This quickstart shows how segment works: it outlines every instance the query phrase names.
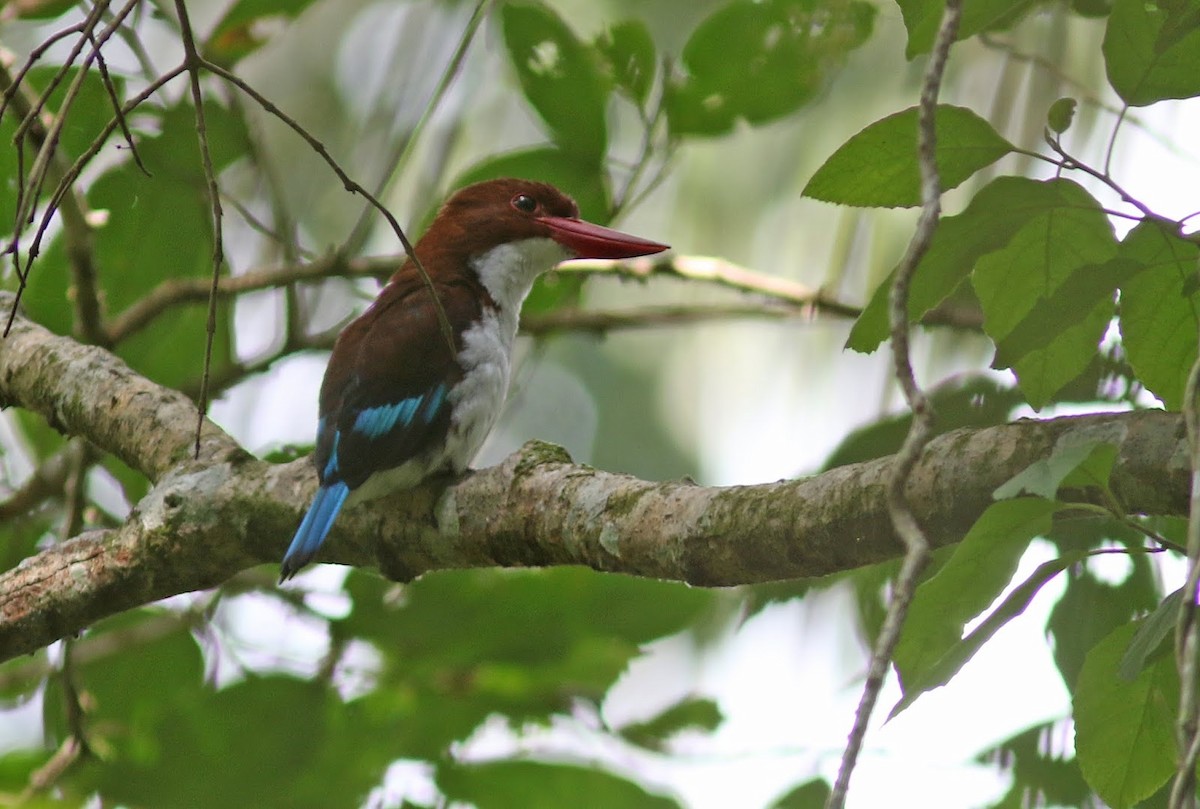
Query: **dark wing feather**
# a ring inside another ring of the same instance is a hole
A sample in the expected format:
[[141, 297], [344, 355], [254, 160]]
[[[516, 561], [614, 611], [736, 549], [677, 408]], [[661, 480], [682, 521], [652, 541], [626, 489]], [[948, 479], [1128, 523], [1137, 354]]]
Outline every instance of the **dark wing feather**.
[[[461, 379], [463, 371], [455, 358], [460, 346], [451, 351], [423, 280], [413, 272], [399, 273], [361, 317], [349, 325], [338, 338], [321, 388], [319, 429], [315, 459], [321, 482], [345, 481], [353, 490], [375, 472], [399, 466], [445, 436], [450, 420], [449, 390]], [[468, 282], [438, 283], [438, 294], [456, 337], [481, 316], [483, 299]]]

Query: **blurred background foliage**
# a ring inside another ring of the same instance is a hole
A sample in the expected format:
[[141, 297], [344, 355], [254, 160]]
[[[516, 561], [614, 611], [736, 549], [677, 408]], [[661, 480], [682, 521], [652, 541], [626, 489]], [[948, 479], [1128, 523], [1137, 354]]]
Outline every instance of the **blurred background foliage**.
[[[541, 281], [525, 311], [526, 322], [557, 313], [566, 325], [524, 344], [509, 408], [476, 465], [493, 463], [531, 436], [563, 444], [577, 461], [654, 480], [689, 476], [704, 485], [762, 482], [890, 454], [907, 430], [885, 353], [859, 354], [881, 338], [870, 302], [902, 251], [915, 220], [913, 204], [909, 121], [861, 135], [860, 163], [829, 159], [867, 125], [911, 107], [942, 4], [928, 0], [571, 0], [499, 2], [237, 0], [188, 4], [204, 56], [248, 81], [321, 141], [351, 176], [375, 191], [415, 234], [450, 188], [490, 176], [519, 175], [552, 181], [576, 196], [585, 217], [673, 243], [680, 257], [713, 257], [807, 285], [841, 307], [782, 307], [766, 291], [660, 277], [635, 282], [565, 270]], [[0, 799], [29, 805], [560, 806], [820, 806], [828, 793], [893, 564], [822, 580], [711, 591], [576, 570], [445, 572], [395, 586], [368, 572], [322, 567], [277, 590], [273, 570], [250, 571], [220, 588], [132, 611], [0, 669]], [[1136, 698], [1153, 704], [1173, 687], [1162, 627], [1178, 565], [1138, 552], [1146, 534], [1179, 540], [1177, 520], [1132, 526], [1104, 516], [1053, 520], [1056, 485], [1083, 471], [1104, 485], [1102, 447], [1052, 468], [1044, 501], [999, 503], [961, 555], [940, 554], [947, 607], [914, 626], [901, 667], [910, 701], [951, 665], [953, 681], [873, 736], [851, 798], [862, 807], [894, 802], [898, 790], [925, 806], [1160, 803], [1171, 758], [1103, 727], [1082, 771], [1072, 738], [1072, 694], [1077, 724]], [[1196, 208], [1186, 106], [1165, 100], [1195, 96], [1196, 3], [1155, 8], [1121, 0], [1040, 3], [970, 0], [943, 99], [975, 113], [945, 112], [949, 145], [962, 147], [945, 209], [957, 215], [999, 175], [1055, 176], [1033, 157], [1050, 131], [1093, 167], [1110, 166], [1130, 193], [1170, 220]], [[195, 394], [203, 370], [205, 302], [176, 305], [121, 331], [115, 327], [159, 284], [209, 277], [213, 234], [187, 86], [178, 79], [128, 117], [142, 168], [117, 133], [80, 177], [112, 349], [149, 378]], [[995, 424], [1041, 409], [1046, 414], [1177, 403], [1196, 335], [1149, 341], [1166, 359], [1132, 368], [1117, 335], [1054, 343], [1076, 321], [1107, 330], [1115, 286], [1069, 290], [1079, 306], [1042, 292], [1067, 322], [1016, 345], [988, 328], [1030, 302], [1000, 301], [1005, 275], [992, 287], [957, 283], [932, 295], [947, 327], [917, 334], [918, 379], [931, 386], [942, 429]], [[224, 200], [226, 255], [233, 275], [323, 258], [397, 253], [394, 235], [293, 131], [233, 87], [205, 78], [207, 133]], [[375, 280], [347, 275], [222, 299], [213, 354], [214, 419], [255, 452], [284, 460], [310, 449], [317, 387], [331, 336], [378, 289]], [[0, 563], [7, 567], [83, 527], [118, 523], [147, 491], [139, 475], [20, 410], [0, 420]], [[177, 21], [169, 3], [136, 3], [104, 51], [114, 93], [128, 99], [180, 58]], [[22, 298], [29, 316], [61, 333], [78, 333], [70, 231], [52, 221]], [[9, 81], [32, 48], [89, 13], [91, 4], [22, 1], [5, 4], [0, 25]], [[109, 91], [96, 69], [82, 78], [60, 137], [61, 173], [112, 119]], [[72, 39], [53, 44], [24, 82], [58, 111], [75, 72], [53, 86]], [[0, 148], [0, 222], [17, 215], [18, 149]], [[578, 310], [629, 313], [641, 329], [571, 328]], [[1194, 286], [1166, 292], [1141, 273], [1139, 301], [1178, 300], [1186, 323]], [[1119, 258], [1141, 267], [1164, 262], [1144, 236], [1124, 241]], [[962, 641], [964, 627], [995, 600], [986, 650]], [[999, 545], [1003, 556], [984, 581], [962, 572]], [[1122, 203], [1102, 177], [1079, 180], [1111, 209]], [[1133, 728], [1169, 744], [1169, 714]], [[0, 122], [7, 143], [18, 131], [20, 95]], [[1017, 375], [988, 368], [996, 344], [1006, 350]], [[1172, 267], [1186, 268], [1196, 246], [1178, 238]], [[1057, 377], [1021, 371], [1030, 352]], [[1127, 549], [1117, 563], [1088, 553]], [[868, 309], [853, 335], [848, 311]], [[736, 303], [742, 318], [711, 314]]]

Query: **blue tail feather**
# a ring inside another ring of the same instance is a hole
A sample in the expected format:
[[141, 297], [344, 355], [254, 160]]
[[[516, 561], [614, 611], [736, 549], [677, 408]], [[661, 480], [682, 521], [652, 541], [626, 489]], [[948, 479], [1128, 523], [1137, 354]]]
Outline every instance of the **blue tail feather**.
[[292, 576], [313, 558], [321, 546], [351, 490], [343, 480], [319, 487], [313, 502], [300, 525], [282, 561], [280, 577], [281, 583]]

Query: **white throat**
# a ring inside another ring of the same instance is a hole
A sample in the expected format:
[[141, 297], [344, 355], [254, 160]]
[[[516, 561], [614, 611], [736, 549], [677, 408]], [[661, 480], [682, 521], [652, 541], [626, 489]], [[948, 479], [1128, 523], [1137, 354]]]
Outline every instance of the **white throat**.
[[548, 238], [532, 238], [500, 245], [481, 254], [472, 261], [472, 267], [502, 313], [512, 313], [515, 317], [537, 277], [571, 255], [563, 246]]

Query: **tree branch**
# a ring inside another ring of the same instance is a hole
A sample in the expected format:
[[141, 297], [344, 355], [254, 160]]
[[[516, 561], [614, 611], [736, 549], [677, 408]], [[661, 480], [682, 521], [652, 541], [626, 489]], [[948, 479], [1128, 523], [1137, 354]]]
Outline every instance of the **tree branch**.
[[[0, 407], [16, 404], [42, 415], [54, 428], [66, 434], [84, 436], [96, 446], [111, 453], [155, 482], [188, 456], [194, 435], [187, 425], [196, 412], [191, 402], [181, 394], [157, 385], [140, 376], [106, 350], [53, 334], [19, 314], [12, 318], [12, 328], [7, 338], [0, 339]], [[201, 459], [231, 458], [246, 454], [231, 438], [213, 424], [206, 422]], [[7, 320], [13, 307], [14, 294], [0, 292], [0, 318]]]
[[[841, 467], [815, 477], [755, 486], [716, 488], [681, 482], [650, 482], [576, 465], [558, 448], [533, 442], [501, 464], [454, 481], [441, 480], [344, 513], [321, 560], [361, 566], [378, 565], [387, 577], [405, 581], [433, 569], [491, 566], [585, 565], [599, 570], [718, 586], [827, 575], [897, 556], [903, 551], [887, 517], [886, 486], [890, 458]], [[119, 528], [89, 532], [38, 554], [0, 576], [0, 661], [27, 653], [111, 615], [170, 595], [219, 585], [247, 567], [276, 561], [311, 498], [316, 479], [308, 459], [275, 466], [251, 458], [220, 430], [207, 422], [201, 461], [192, 461], [189, 453], [194, 412], [187, 398], [142, 379], [110, 353], [52, 334], [18, 315], [11, 336], [0, 344], [0, 402], [37, 411], [57, 427], [118, 455], [157, 483]], [[911, 506], [935, 546], [957, 541], [989, 503], [995, 487], [1063, 443], [1098, 437], [1119, 448], [1111, 488], [1132, 513], [1185, 514], [1191, 477], [1181, 419], [1177, 414], [1144, 411], [1037, 421], [950, 433], [930, 443], [907, 486]], [[13, 296], [0, 294], [0, 314]]]

